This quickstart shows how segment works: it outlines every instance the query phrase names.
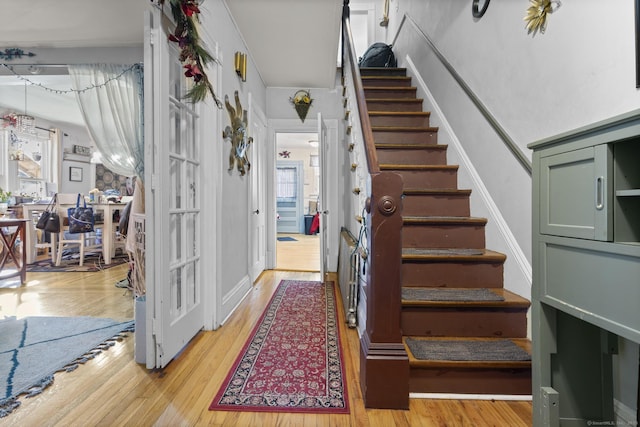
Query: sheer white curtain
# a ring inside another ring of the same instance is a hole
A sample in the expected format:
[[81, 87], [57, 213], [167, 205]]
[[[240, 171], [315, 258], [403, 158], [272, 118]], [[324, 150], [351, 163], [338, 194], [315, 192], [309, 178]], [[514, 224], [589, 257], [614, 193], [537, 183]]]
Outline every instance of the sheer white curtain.
[[143, 92], [142, 69], [141, 65], [97, 64], [68, 65], [73, 88], [76, 92], [78, 101], [88, 130], [102, 156], [102, 162], [111, 170], [119, 174], [129, 176], [137, 175], [138, 179], [143, 179], [144, 156], [143, 139]]
[[297, 169], [288, 167], [277, 167], [277, 177], [276, 194], [278, 199], [295, 199], [297, 194], [297, 174], [296, 176]]

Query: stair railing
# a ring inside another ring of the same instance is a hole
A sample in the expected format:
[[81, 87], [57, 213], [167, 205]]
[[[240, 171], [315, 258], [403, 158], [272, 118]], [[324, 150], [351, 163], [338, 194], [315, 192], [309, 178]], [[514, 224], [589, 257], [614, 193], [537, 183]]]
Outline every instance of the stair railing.
[[[368, 253], [367, 266], [364, 276], [366, 299], [366, 324], [360, 339], [360, 382], [365, 407], [407, 409], [409, 402], [409, 368], [408, 357], [402, 341], [401, 320], [401, 290], [400, 277], [402, 250], [401, 232], [402, 228], [402, 206], [403, 180], [397, 173], [380, 171], [366, 101], [351, 30], [350, 21], [349, 0], [344, 0], [343, 12], [342, 77], [346, 124], [350, 149], [356, 154], [361, 152], [366, 161], [356, 165], [363, 188], [353, 188], [364, 207], [367, 242], [363, 242]], [[351, 110], [358, 114], [351, 115]]]
[[418, 35], [420, 35], [429, 47], [472, 102], [499, 136], [505, 145], [529, 175], [532, 173], [532, 165], [530, 161], [484, 104], [438, 48], [432, 40], [409, 15], [405, 14], [402, 19], [392, 43], [395, 43], [406, 21], [410, 23]]

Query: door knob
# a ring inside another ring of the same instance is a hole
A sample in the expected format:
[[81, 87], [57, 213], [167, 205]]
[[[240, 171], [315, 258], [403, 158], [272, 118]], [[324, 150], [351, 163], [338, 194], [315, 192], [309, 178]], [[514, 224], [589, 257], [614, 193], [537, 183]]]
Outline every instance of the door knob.
[[258, 209], [253, 212], [253, 213], [258, 214], [259, 214], [259, 209]]
[[327, 210], [325, 210], [321, 212], [323, 213], [321, 214], [325, 215], [329, 214], [329, 211]]

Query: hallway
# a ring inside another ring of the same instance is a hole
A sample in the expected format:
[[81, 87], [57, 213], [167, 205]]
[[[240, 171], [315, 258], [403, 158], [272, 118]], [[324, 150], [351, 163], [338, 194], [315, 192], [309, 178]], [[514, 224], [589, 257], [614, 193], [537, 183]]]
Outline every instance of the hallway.
[[[1, 424], [13, 426], [127, 426], [195, 426], [204, 425], [249, 426], [299, 425], [332, 426], [460, 426], [464, 425], [485, 426], [494, 425], [527, 426], [531, 424], [531, 402], [436, 400], [410, 399], [410, 411], [372, 410], [364, 408], [359, 385], [359, 342], [356, 329], [347, 329], [339, 297], [340, 330], [347, 373], [351, 413], [347, 415], [229, 412], [210, 412], [207, 408], [279, 282], [284, 279], [319, 280], [319, 273], [267, 271], [261, 277], [236, 311], [219, 330], [199, 333], [179, 356], [162, 371], [151, 372], [133, 361], [134, 340], [131, 336], [72, 372], [56, 374], [54, 383], [41, 394], [29, 399], [21, 398], [22, 405]], [[129, 293], [113, 285], [126, 274], [126, 266], [119, 266], [97, 273], [28, 273], [28, 284], [20, 288], [0, 289], [0, 305], [3, 315], [27, 316], [32, 315], [92, 315], [117, 318], [133, 317], [133, 304]]]

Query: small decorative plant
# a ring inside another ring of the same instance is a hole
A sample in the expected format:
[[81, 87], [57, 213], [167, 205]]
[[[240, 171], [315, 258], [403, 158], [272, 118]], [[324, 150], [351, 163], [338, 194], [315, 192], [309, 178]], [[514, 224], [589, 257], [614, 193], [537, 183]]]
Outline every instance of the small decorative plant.
[[308, 90], [298, 90], [290, 100], [294, 105], [294, 107], [298, 115], [303, 123], [307, 115], [309, 109], [313, 101]]
[[12, 195], [12, 193], [10, 192], [4, 191], [1, 187], [0, 189], [0, 203], [7, 203]]

